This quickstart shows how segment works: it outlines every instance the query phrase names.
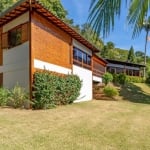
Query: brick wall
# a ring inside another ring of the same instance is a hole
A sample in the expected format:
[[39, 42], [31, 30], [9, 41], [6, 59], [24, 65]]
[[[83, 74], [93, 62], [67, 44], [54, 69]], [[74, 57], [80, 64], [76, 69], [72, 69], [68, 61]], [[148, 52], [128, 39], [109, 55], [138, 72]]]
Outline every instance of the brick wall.
[[33, 56], [34, 58], [43, 61], [57, 65], [68, 68], [71, 68], [72, 66], [72, 54], [71, 37], [65, 32], [57, 27], [49, 21], [45, 19], [45, 18], [34, 12], [32, 15], [31, 30], [31, 39], [32, 47], [31, 45]]

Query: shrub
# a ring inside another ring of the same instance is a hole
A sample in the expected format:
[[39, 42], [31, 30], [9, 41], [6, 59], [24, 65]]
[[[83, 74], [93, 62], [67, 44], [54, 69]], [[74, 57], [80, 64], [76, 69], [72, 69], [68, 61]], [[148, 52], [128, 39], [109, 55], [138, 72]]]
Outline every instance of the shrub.
[[29, 96], [23, 87], [22, 87], [17, 84], [14, 88], [10, 90], [10, 94], [8, 98], [8, 105], [14, 108], [25, 108], [27, 105], [27, 103], [30, 103], [29, 99], [28, 95]]
[[123, 74], [113, 74], [113, 81], [114, 83], [118, 83], [122, 85], [124, 85], [124, 84], [133, 82], [136, 83], [141, 83], [145, 82], [144, 79], [144, 78], [136, 76], [130, 76]]
[[143, 77], [133, 76], [127, 76], [126, 81], [126, 82], [131, 83], [131, 82], [136, 83], [144, 83], [145, 81]]
[[147, 75], [146, 79], [146, 83], [150, 84], [150, 72], [148, 72]]
[[119, 94], [117, 89], [112, 86], [106, 86], [103, 91], [105, 95], [112, 98], [118, 95]]
[[0, 88], [0, 106], [6, 106], [7, 104], [8, 99], [9, 95], [9, 90], [8, 90], [4, 88]]
[[113, 78], [112, 74], [107, 72], [108, 73], [105, 73], [102, 77], [103, 81], [105, 84], [106, 85], [110, 82], [114, 81], [113, 80]]
[[40, 71], [36, 72], [35, 72], [34, 76], [33, 89], [33, 93], [34, 101], [33, 108], [38, 109], [43, 109], [52, 108], [56, 106], [57, 105], [63, 105], [72, 103], [79, 95], [80, 90], [81, 86], [81, 82], [78, 76], [74, 75], [61, 75], [55, 74], [51, 72], [46, 71], [38, 72]]
[[118, 75], [118, 83], [122, 85], [124, 85], [126, 82], [126, 78], [127, 78], [126, 74], [122, 73]]

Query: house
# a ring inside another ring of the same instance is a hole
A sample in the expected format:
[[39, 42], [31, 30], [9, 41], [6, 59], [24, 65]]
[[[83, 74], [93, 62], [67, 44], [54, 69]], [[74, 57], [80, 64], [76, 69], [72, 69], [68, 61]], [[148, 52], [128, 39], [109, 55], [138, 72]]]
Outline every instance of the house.
[[127, 62], [120, 61], [116, 60], [106, 59], [107, 63], [108, 61], [107, 67], [107, 71], [111, 73], [117, 73], [115, 74], [124, 73], [127, 75], [132, 76], [136, 76], [143, 77], [143, 73], [145, 66], [145, 65], [138, 64]]
[[98, 49], [85, 39], [78, 33], [73, 29], [65, 23], [43, 7], [37, 0], [21, 0], [9, 9], [4, 12], [0, 15], [0, 85], [7, 88], [11, 88], [18, 82], [22, 86], [26, 88], [32, 94], [32, 87], [33, 75], [36, 69], [46, 69], [55, 72], [63, 74], [69, 74], [73, 73], [78, 75], [82, 81], [82, 87], [77, 101], [83, 101], [92, 99], [92, 90], [93, 82], [102, 82], [102, 76], [105, 72], [106, 65], [106, 61], [96, 56], [95, 53], [99, 51]]

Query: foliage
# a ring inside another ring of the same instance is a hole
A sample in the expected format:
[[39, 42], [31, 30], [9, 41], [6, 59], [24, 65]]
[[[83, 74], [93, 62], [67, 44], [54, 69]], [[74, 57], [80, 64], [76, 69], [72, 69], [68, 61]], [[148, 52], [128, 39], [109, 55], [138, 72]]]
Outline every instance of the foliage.
[[0, 3], [0, 12], [1, 12], [5, 10], [13, 4], [13, 0], [2, 0]]
[[127, 76], [126, 79], [127, 84], [128, 83], [132, 83], [130, 82], [135, 83], [144, 83], [145, 81], [143, 77], [133, 76]]
[[14, 108], [24, 108], [29, 107], [30, 99], [29, 101], [29, 96], [28, 94], [23, 87], [19, 86], [19, 85], [18, 83], [15, 87], [14, 85], [14, 88], [10, 90], [10, 94], [8, 98], [8, 105]]
[[113, 80], [113, 77], [111, 73], [106, 72], [102, 77], [103, 81], [105, 84], [106, 85], [110, 82], [114, 81]]
[[117, 89], [115, 87], [111, 86], [106, 86], [106, 88], [105, 86], [103, 91], [105, 95], [112, 98], [118, 95], [119, 94]]
[[150, 84], [150, 72], [148, 72], [146, 79], [146, 83]]
[[94, 34], [94, 32], [91, 27], [90, 24], [85, 23], [85, 24], [82, 25], [81, 33], [83, 37], [89, 41], [98, 48], [101, 49], [102, 49], [104, 45], [103, 41], [99, 38], [97, 34]]
[[145, 83], [144, 78], [135, 76], [130, 76], [123, 74], [113, 74], [113, 82], [117, 84], [117, 83], [122, 85], [133, 82], [134, 83], [144, 83], [144, 81]]
[[45, 109], [54, 107], [57, 105], [63, 105], [73, 103], [73, 102], [79, 95], [80, 94], [81, 82], [78, 76], [74, 75], [68, 75], [64, 76], [53, 73], [52, 72], [44, 71], [40, 72], [39, 71], [35, 72], [34, 76], [33, 91], [34, 103], [33, 107], [36, 109]]
[[127, 75], [126, 75], [122, 73], [120, 74], [113, 74], [113, 81], [115, 84], [119, 84], [124, 85], [126, 82]]
[[132, 45], [129, 51], [127, 61], [129, 62], [133, 62], [131, 63], [135, 62], [135, 58], [134, 49]]
[[0, 106], [6, 106], [7, 104], [8, 99], [9, 95], [9, 90], [8, 90], [4, 88], [0, 88]]
[[[141, 33], [142, 29], [142, 25], [144, 21], [145, 16], [147, 15], [150, 9], [149, 4], [149, 0], [142, 0], [144, 1], [138, 0], [129, 0], [125, 2], [120, 0], [106, 1], [108, 0], [92, 0], [91, 3], [89, 17], [89, 22], [92, 26], [92, 27], [99, 36], [101, 31], [102, 32], [104, 37], [107, 37], [111, 30], [113, 30], [113, 29], [115, 25], [116, 18], [119, 18], [121, 11], [123, 11], [125, 10], [121, 8], [128, 8], [127, 15], [126, 15], [127, 17], [128, 25], [131, 25], [133, 28], [133, 37], [135, 37], [139, 35]], [[122, 7], [122, 3], [127, 5], [124, 7]]]

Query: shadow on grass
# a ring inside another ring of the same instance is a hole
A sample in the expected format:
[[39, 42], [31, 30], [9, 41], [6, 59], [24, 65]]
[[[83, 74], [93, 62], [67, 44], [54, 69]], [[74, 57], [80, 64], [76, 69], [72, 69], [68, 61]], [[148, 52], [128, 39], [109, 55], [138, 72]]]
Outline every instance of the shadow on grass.
[[139, 103], [150, 104], [150, 94], [146, 93], [139, 87], [133, 84], [129, 84], [124, 86], [120, 89], [120, 96], [124, 97], [123, 98], [123, 99], [128, 100], [132, 102]]

